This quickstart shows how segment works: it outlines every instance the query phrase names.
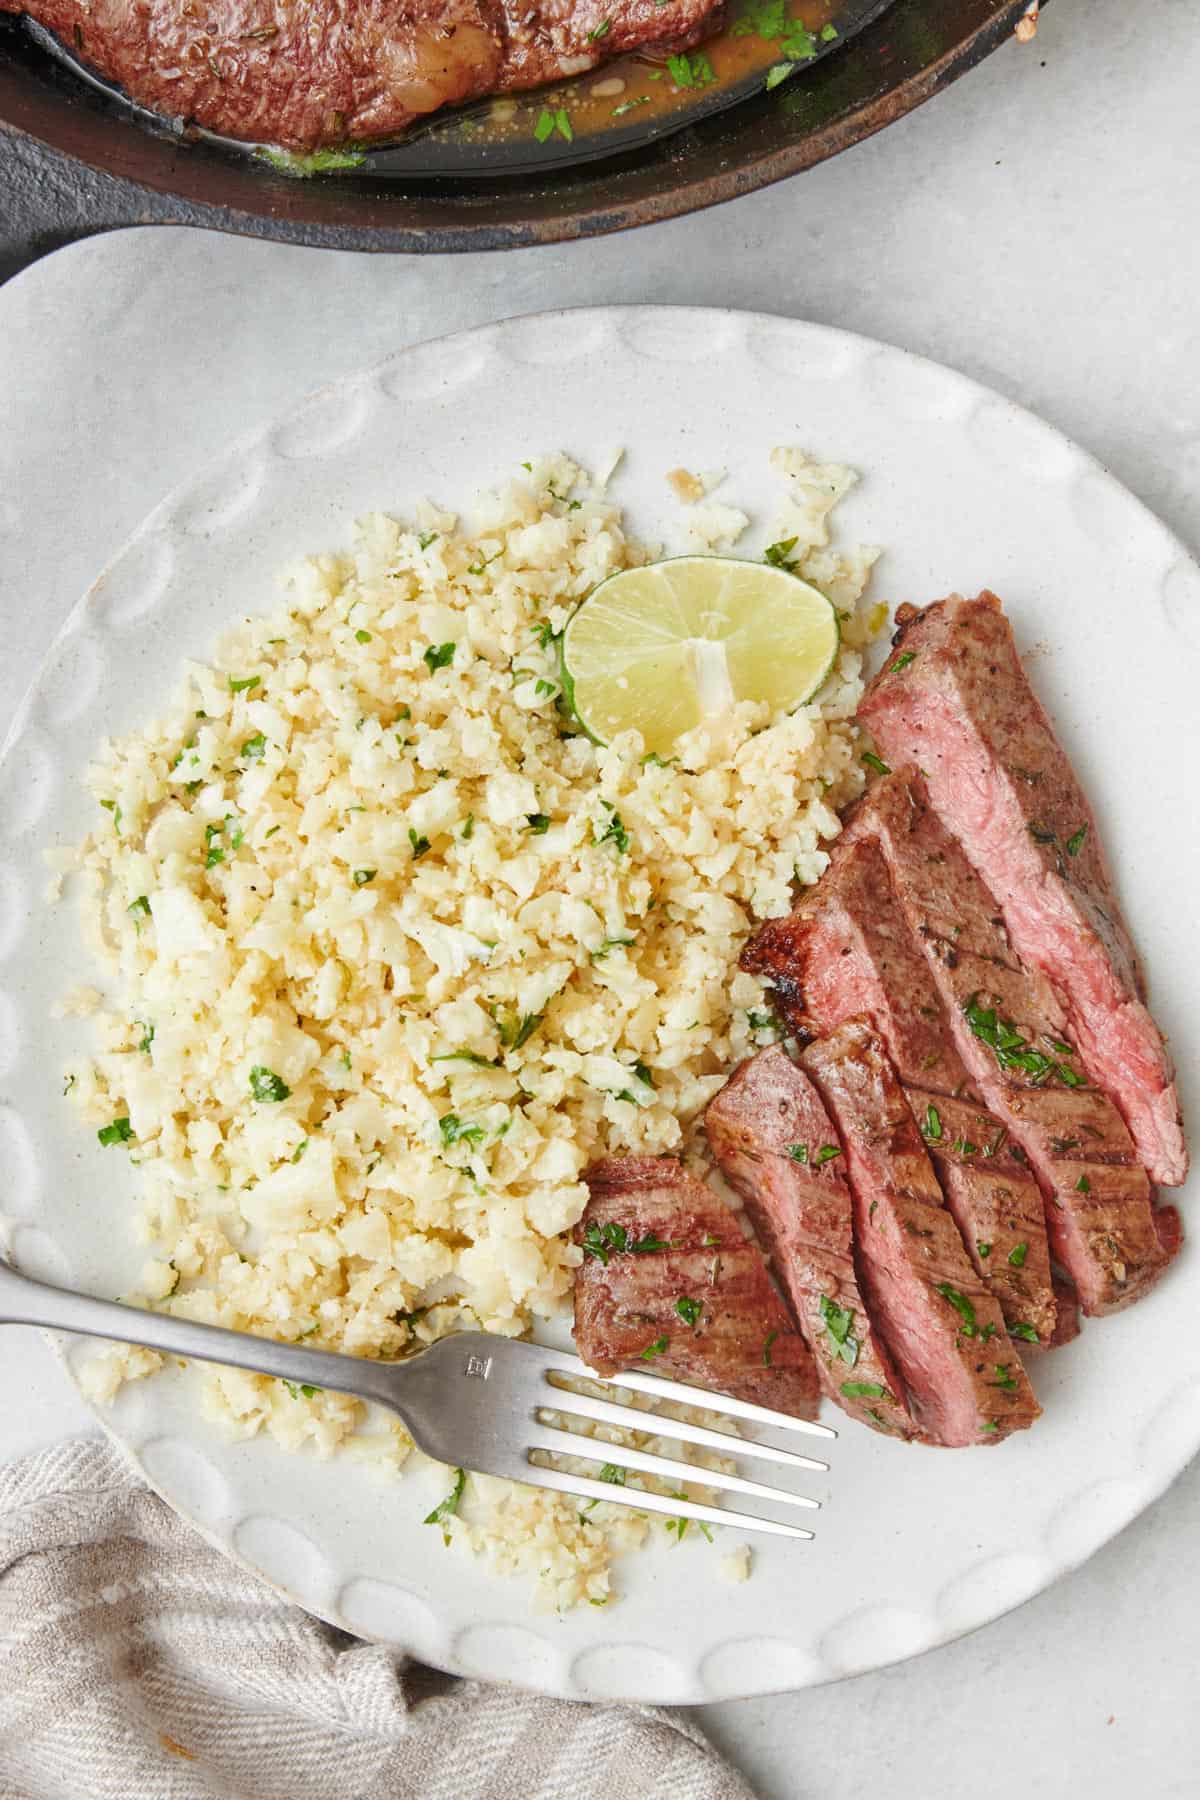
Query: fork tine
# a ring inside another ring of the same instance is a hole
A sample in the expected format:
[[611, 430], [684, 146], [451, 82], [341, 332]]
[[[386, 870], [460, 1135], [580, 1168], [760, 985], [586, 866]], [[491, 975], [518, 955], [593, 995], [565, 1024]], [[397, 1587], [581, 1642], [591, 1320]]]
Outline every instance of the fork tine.
[[516, 1479], [538, 1486], [591, 1499], [667, 1515], [798, 1539], [811, 1540], [814, 1534], [803, 1527], [693, 1502], [635, 1490], [631, 1491], [590, 1478], [571, 1475], [530, 1463]]
[[826, 1472], [829, 1464], [786, 1450], [701, 1426], [682, 1422], [660, 1414], [643, 1412], [562, 1388], [556, 1388], [547, 1383], [544, 1396], [536, 1402], [539, 1407], [674, 1439], [718, 1451], [731, 1456], [764, 1460], [788, 1467]]
[[[818, 1501], [742, 1477], [613, 1443], [539, 1423], [530, 1447], [546, 1450], [557, 1455], [568, 1454], [617, 1467], [737, 1493], [766, 1501], [819, 1510]], [[538, 1433], [546, 1439], [540, 1442]]]
[[833, 1428], [815, 1421], [803, 1419], [731, 1397], [720, 1395], [662, 1377], [622, 1370], [611, 1376], [601, 1376], [591, 1369], [576, 1355], [536, 1346], [542, 1352], [547, 1364], [563, 1374], [625, 1388], [653, 1397], [702, 1408], [772, 1429], [786, 1429], [835, 1441], [838, 1434]]

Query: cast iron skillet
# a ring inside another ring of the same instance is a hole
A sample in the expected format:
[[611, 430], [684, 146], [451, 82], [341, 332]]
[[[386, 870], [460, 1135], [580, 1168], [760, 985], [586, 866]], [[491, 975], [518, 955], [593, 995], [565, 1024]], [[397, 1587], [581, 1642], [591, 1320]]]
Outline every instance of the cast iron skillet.
[[132, 121], [128, 108], [81, 80], [13, 21], [0, 30], [0, 126], [37, 139], [72, 158], [175, 199], [179, 220], [294, 242], [375, 251], [478, 251], [595, 235], [681, 214], [754, 190], [808, 167], [872, 134], [924, 101], [1006, 39], [1026, 9], [1027, 0], [894, 0], [851, 40], [786, 83], [625, 152], [563, 166], [526, 166], [513, 173], [423, 173], [375, 168], [297, 182], [216, 143], [193, 141]]

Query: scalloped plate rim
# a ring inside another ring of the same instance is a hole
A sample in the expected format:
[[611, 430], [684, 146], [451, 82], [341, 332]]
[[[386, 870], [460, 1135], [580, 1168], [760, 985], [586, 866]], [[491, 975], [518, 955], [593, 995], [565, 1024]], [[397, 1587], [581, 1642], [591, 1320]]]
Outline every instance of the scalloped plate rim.
[[[30, 727], [39, 692], [65, 644], [79, 627], [98, 588], [138, 544], [148, 538], [219, 471], [232, 469], [254, 449], [269, 449], [273, 434], [331, 398], [357, 388], [374, 394], [387, 406], [397, 405], [403, 381], [390, 394], [380, 385], [383, 377], [436, 352], [482, 345], [502, 348], [506, 334], [518, 328], [568, 326], [587, 320], [616, 335], [641, 321], [664, 320], [676, 329], [680, 321], [718, 321], [729, 336], [715, 354], [745, 354], [748, 334], [763, 327], [808, 344], [836, 346], [847, 356], [848, 379], [857, 379], [866, 366], [895, 366], [952, 381], [971, 403], [964, 415], [947, 422], [959, 434], [982, 402], [1044, 434], [1064, 456], [1064, 466], [1099, 481], [1110, 502], [1117, 502], [1127, 515], [1134, 508], [1143, 527], [1150, 525], [1165, 550], [1164, 576], [1181, 564], [1195, 576], [1200, 576], [1189, 550], [1163, 522], [1096, 459], [1056, 427], [985, 384], [919, 354], [838, 327], [795, 319], [783, 314], [744, 311], [734, 308], [633, 305], [566, 308], [520, 315], [423, 340], [306, 393], [280, 413], [235, 440], [167, 494], [131, 532], [78, 601], [51, 640], [35, 676], [17, 708], [0, 752], [0, 764], [6, 763]], [[963, 1574], [935, 1585], [923, 1618], [931, 1627], [931, 1639], [920, 1651], [888, 1653], [882, 1644], [874, 1658], [852, 1672], [884, 1667], [965, 1637], [1020, 1606], [1078, 1567], [1158, 1498], [1200, 1447], [1200, 1431], [1195, 1445], [1152, 1468], [1113, 1476], [1130, 1484], [1130, 1498], [1117, 1523], [1105, 1529], [1099, 1541], [1081, 1547], [1078, 1556], [1049, 1550], [1046, 1535], [1031, 1551], [1045, 1563], [1045, 1577], [1023, 1598], [996, 1607], [986, 1618], [959, 1628], [947, 1628], [936, 1607], [944, 1589], [963, 1580]], [[191, 1514], [185, 1497], [167, 1491], [150, 1477], [118, 1425], [99, 1407], [92, 1408], [104, 1432], [133, 1460], [151, 1487], [211, 1543], [281, 1594], [356, 1635], [382, 1642], [395, 1641], [364, 1630], [328, 1606], [314, 1607], [304, 1593], [265, 1573], [234, 1548], [228, 1538]], [[727, 1681], [718, 1690], [703, 1685], [699, 1666], [713, 1653], [755, 1636], [772, 1638], [815, 1660], [820, 1654], [814, 1644], [790, 1639], [765, 1616], [759, 1622], [733, 1625], [725, 1638], [693, 1651], [689, 1662], [678, 1661], [689, 1703], [790, 1690], [791, 1682]], [[476, 1618], [448, 1628], [451, 1639], [468, 1624], [516, 1624], [554, 1651], [553, 1640], [539, 1629], [527, 1606], [525, 1588], [518, 1582], [493, 1589], [507, 1618]], [[560, 1656], [556, 1659], [565, 1672], [561, 1682], [539, 1685], [540, 1690], [578, 1699], [588, 1697]], [[69, 1378], [79, 1388], [59, 1333], [45, 1333]], [[844, 1672], [825, 1661], [822, 1671], [803, 1684], [812, 1686], [846, 1678]], [[354, 1579], [387, 1579], [356, 1567], [340, 1576], [339, 1593]], [[865, 1609], [855, 1605], [822, 1633], [818, 1643]], [[1065, 1498], [1067, 1504], [1079, 1500], [1097, 1484], [1093, 1480], [1078, 1483]], [[493, 1670], [486, 1678], [521, 1687], [508, 1670]], [[514, 358], [514, 366], [530, 380], [537, 378], [537, 366]], [[1026, 1547], [997, 1545], [981, 1552], [981, 1563], [1009, 1548], [1019, 1551]], [[656, 365], [662, 360], [655, 351], [635, 346], [639, 359]], [[623, 1638], [620, 1614], [613, 1614], [609, 1642]], [[447, 1656], [438, 1661], [452, 1672], [476, 1675]], [[488, 367], [487, 356], [465, 385], [466, 392]], [[653, 1702], [658, 1696], [643, 1689], [628, 1698]], [[780, 379], [799, 384], [803, 378], [791, 369]], [[137, 634], [142, 622], [137, 620], [121, 629]], [[288, 465], [299, 470], [308, 459], [300, 457]], [[894, 1611], [906, 1610], [897, 1600]]]

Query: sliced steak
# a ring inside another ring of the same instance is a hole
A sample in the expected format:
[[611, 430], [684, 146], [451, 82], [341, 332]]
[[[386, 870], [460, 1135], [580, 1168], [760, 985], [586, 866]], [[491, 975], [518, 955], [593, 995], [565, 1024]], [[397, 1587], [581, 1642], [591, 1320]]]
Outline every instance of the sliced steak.
[[1180, 1222], [1172, 1209], [1155, 1210], [1151, 1189], [1121, 1115], [1103, 1092], [1085, 1085], [1065, 1018], [1048, 983], [1022, 969], [994, 901], [962, 849], [939, 820], [917, 771], [900, 771], [875, 784], [853, 814], [849, 835], [877, 837], [889, 867], [898, 900], [928, 959], [950, 1019], [958, 1052], [992, 1113], [1001, 1119], [1032, 1166], [1043, 1192], [1051, 1250], [1075, 1283], [1086, 1314], [1111, 1312], [1135, 1300], [1158, 1279], [1174, 1252]]
[[977, 1274], [995, 1295], [1009, 1325], [1033, 1328], [1039, 1341], [1048, 1345], [1055, 1337], [1057, 1318], [1041, 1192], [1023, 1159], [1014, 1155], [1007, 1128], [988, 1111], [960, 1055], [933, 974], [894, 895], [884, 858], [876, 842], [862, 838], [835, 844], [830, 868], [789, 917], [767, 921], [743, 953], [742, 966], [775, 980], [779, 1007], [791, 1021], [826, 1034], [853, 1017], [867, 1018], [886, 1046]]
[[802, 1057], [838, 1126], [847, 1157], [860, 1276], [871, 1314], [900, 1372], [915, 1414], [931, 1441], [951, 1447], [994, 1442], [1033, 1423], [1040, 1411], [1019, 1358], [1012, 1350], [999, 1307], [968, 1259], [957, 1225], [948, 1212], [909, 1105], [879, 1039], [864, 1022], [853, 1022], [812, 1043]]
[[824, 1391], [846, 1412], [878, 1430], [906, 1438], [919, 1436], [891, 1358], [874, 1329], [859, 1289], [852, 1254], [852, 1206], [839, 1141], [815, 1087], [779, 1045], [744, 1061], [706, 1110], [705, 1126], [711, 1148], [724, 1175], [743, 1198], [760, 1242], [766, 1247], [814, 1357]]
[[304, 151], [395, 137], [413, 122], [449, 105], [560, 80], [632, 51], [661, 54], [686, 48], [721, 27], [723, 0], [489, 0], [318, 0], [311, 6], [288, 0], [215, 0], [204, 9], [176, 0], [0, 0], [0, 11], [23, 12], [63, 40], [91, 68], [149, 110], [225, 135]]
[[892, 764], [916, 763], [925, 775], [931, 802], [998, 900], [1015, 950], [1026, 965], [1047, 975], [1065, 999], [1072, 1037], [1092, 1078], [1111, 1095], [1128, 1124], [1140, 1157], [1155, 1181], [1176, 1186], [1186, 1178], [1187, 1157], [1171, 1058], [1144, 1002], [1144, 984], [1090, 806], [1018, 659], [1010, 626], [995, 595], [985, 592], [973, 601], [954, 596], [903, 618], [892, 656], [863, 699], [859, 714]]
[[586, 1172], [590, 1200], [574, 1233], [585, 1254], [575, 1283], [575, 1340], [580, 1356], [602, 1375], [628, 1367], [660, 1374], [800, 1417], [813, 1417], [820, 1399], [817, 1372], [809, 1350], [771, 1282], [761, 1250], [744, 1236], [737, 1216], [710, 1188], [688, 1176], [674, 1158], [607, 1158]]

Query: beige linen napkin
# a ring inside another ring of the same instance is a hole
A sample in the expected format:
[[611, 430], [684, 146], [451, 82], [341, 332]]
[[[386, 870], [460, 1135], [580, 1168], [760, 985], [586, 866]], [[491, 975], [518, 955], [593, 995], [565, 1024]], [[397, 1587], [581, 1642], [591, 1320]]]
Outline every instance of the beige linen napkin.
[[389, 1649], [355, 1640], [286, 1603], [261, 1581], [221, 1556], [153, 1494], [107, 1442], [68, 1441], [0, 1470], [0, 1795], [11, 1800], [754, 1800], [748, 1788], [680, 1714], [648, 1708], [564, 1702], [438, 1674]]

